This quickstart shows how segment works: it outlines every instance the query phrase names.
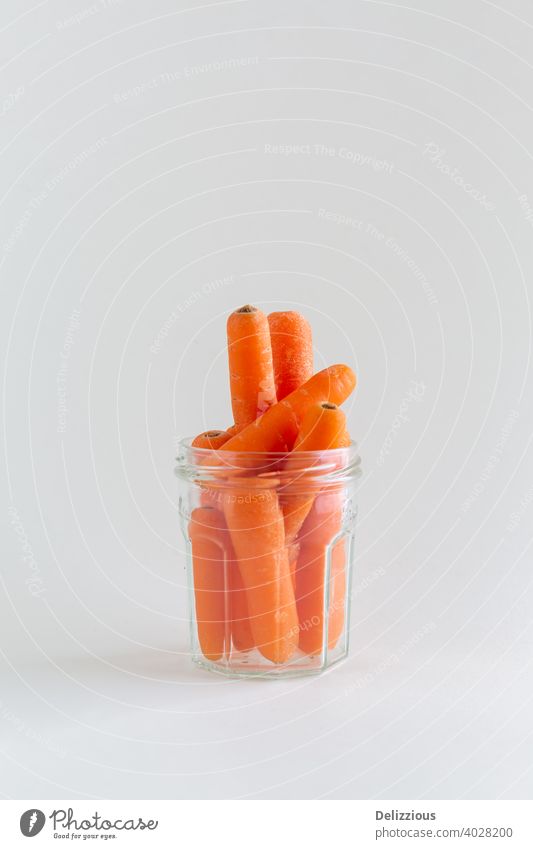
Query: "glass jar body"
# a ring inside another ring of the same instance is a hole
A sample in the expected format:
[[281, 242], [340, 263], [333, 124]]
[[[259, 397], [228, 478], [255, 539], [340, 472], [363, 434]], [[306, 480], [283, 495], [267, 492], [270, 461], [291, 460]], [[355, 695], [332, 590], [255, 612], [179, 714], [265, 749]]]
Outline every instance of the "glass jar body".
[[235, 453], [192, 448], [187, 440], [180, 444], [176, 473], [180, 481], [179, 511], [186, 548], [186, 566], [190, 613], [191, 652], [193, 661], [204, 668], [231, 676], [272, 677], [316, 674], [347, 656], [349, 645], [350, 593], [355, 549], [356, 491], [361, 472], [360, 460], [355, 447], [318, 452], [293, 452], [287, 455]]

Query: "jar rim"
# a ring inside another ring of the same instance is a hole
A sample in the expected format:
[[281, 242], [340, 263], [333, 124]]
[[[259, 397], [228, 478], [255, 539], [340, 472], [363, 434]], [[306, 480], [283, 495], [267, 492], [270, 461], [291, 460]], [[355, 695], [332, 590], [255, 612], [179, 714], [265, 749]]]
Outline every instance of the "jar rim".
[[357, 477], [362, 473], [360, 456], [358, 452], [358, 444], [353, 440], [349, 446], [318, 451], [274, 452], [225, 451], [218, 449], [192, 447], [193, 437], [185, 437], [178, 441], [175, 471], [176, 476], [187, 479], [195, 478], [199, 474], [203, 477], [213, 472], [220, 473], [224, 469], [233, 468], [242, 471], [244, 459], [246, 469], [260, 471], [264, 475], [267, 468], [271, 465], [278, 468], [281, 461], [290, 457], [298, 459], [298, 473], [310, 472], [315, 475], [352, 476]]

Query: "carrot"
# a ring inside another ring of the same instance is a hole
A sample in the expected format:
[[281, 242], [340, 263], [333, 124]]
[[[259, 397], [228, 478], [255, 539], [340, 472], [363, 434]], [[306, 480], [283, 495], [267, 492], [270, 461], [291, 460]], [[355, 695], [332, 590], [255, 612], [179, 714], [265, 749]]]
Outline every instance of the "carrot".
[[308, 380], [313, 375], [313, 354], [312, 331], [309, 322], [297, 311], [271, 312], [268, 317], [273, 358], [276, 393], [278, 401], [284, 398]]
[[228, 319], [227, 326], [228, 351], [232, 407], [235, 423], [238, 427], [249, 424], [276, 402], [275, 386], [270, 333], [267, 317], [262, 311], [251, 305], [245, 305], [231, 314]]
[[190, 534], [193, 547], [193, 570], [199, 641], [204, 655], [209, 659], [216, 660], [222, 656], [225, 644], [229, 649], [229, 632], [231, 627], [231, 637], [234, 648], [240, 651], [246, 651], [253, 648], [254, 644], [249, 622], [247, 600], [223, 513], [210, 507], [195, 509], [191, 517]]
[[346, 555], [345, 538], [340, 538], [333, 546], [331, 557], [330, 570], [329, 592], [330, 600], [329, 606], [328, 637], [328, 649], [334, 649], [343, 631], [345, 614], [346, 584]]
[[231, 536], [247, 598], [250, 624], [255, 645], [264, 657], [278, 664], [288, 661], [296, 649], [298, 641], [298, 620], [287, 549], [284, 543], [284, 530], [283, 517], [275, 490], [265, 483], [250, 479], [241, 482], [225, 493], [223, 501], [227, 525]]
[[255, 644], [251, 629], [246, 593], [237, 562], [234, 558], [232, 564], [230, 571], [230, 586], [231, 598], [230, 602], [231, 618], [231, 630], [233, 646], [239, 651], [247, 651], [253, 648]]
[[294, 591], [296, 592], [296, 572], [298, 560], [299, 550], [299, 545], [296, 543], [291, 543], [287, 545], [289, 563], [289, 567], [291, 578], [292, 586]]
[[299, 423], [303, 420], [303, 416], [310, 405], [318, 401], [326, 401], [338, 405], [342, 404], [355, 388], [356, 378], [351, 368], [343, 364], [337, 364], [326, 368], [312, 376], [308, 381], [280, 402], [281, 405], [289, 408], [297, 418]]
[[191, 444], [192, 448], [198, 448], [215, 450], [221, 447], [232, 436], [227, 431], [215, 430], [208, 430], [210, 431], [205, 431], [195, 437]]
[[287, 407], [282, 402], [273, 406], [265, 413], [225, 443], [219, 453], [219, 459], [223, 460], [223, 451], [240, 452], [286, 452], [291, 450], [298, 433], [298, 421], [291, 409]]
[[338, 448], [340, 442], [345, 442], [346, 428], [346, 417], [343, 411], [334, 403], [327, 401], [321, 401], [309, 407], [304, 416], [294, 448], [295, 451], [321, 451]]
[[227, 553], [223, 542], [224, 519], [220, 511], [207, 507], [200, 507], [192, 511], [189, 527], [189, 532], [192, 548], [194, 589], [198, 638], [202, 652], [207, 659], [215, 661], [220, 659], [229, 645], [229, 636], [227, 622], [227, 602], [225, 590], [225, 565]]
[[[317, 496], [300, 534], [300, 553], [297, 566], [296, 591], [300, 633], [299, 647], [307, 654], [320, 654], [324, 648], [324, 597], [328, 547], [339, 533], [342, 526], [342, 490], [330, 490]], [[328, 649], [334, 648], [342, 632], [344, 623], [345, 585], [345, 555], [344, 538], [339, 538], [333, 545], [331, 552], [329, 581], [330, 601], [328, 616]]]
[[341, 438], [340, 438], [338, 447], [341, 448], [351, 447], [352, 441], [350, 435], [348, 431], [347, 430]]
[[[203, 432], [194, 438], [191, 444], [192, 448], [216, 450], [229, 440], [231, 435], [227, 431], [217, 430], [209, 430]], [[202, 482], [201, 489], [200, 502], [202, 506], [210, 507], [215, 506], [214, 501], [216, 494], [211, 488]], [[207, 458], [199, 458], [199, 464], [202, 465], [208, 461]]]
[[352, 370], [348, 366], [340, 364], [328, 367], [312, 376], [306, 383], [269, 409], [260, 417], [222, 445], [219, 457], [226, 451], [239, 452], [285, 452], [292, 449], [298, 434], [298, 429], [307, 409], [317, 402], [326, 401], [336, 404], [343, 403], [355, 387], [356, 379]]
[[243, 429], [244, 425], [239, 425], [239, 426], [234, 424], [226, 429], [226, 433], [227, 433], [232, 437], [236, 435], [238, 433]]
[[312, 465], [312, 461], [302, 460], [298, 455], [302, 452], [320, 452], [330, 449], [340, 448], [345, 441], [346, 427], [346, 417], [342, 410], [334, 404], [327, 402], [319, 402], [309, 407], [304, 417], [294, 448], [285, 465], [285, 473], [294, 473], [294, 479], [285, 486], [280, 495], [280, 499], [284, 516], [286, 542], [292, 542], [296, 537], [312, 506], [316, 492], [317, 483], [305, 483], [309, 475], [304, 471]]

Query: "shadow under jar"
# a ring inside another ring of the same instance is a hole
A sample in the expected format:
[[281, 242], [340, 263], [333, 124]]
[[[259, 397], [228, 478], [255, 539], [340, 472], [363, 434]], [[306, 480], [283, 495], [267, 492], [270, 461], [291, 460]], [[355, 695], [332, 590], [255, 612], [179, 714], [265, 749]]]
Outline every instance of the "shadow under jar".
[[353, 565], [356, 512], [355, 498], [362, 467], [355, 443], [342, 449], [284, 454], [248, 453], [192, 448], [190, 439], [180, 442], [176, 470], [180, 483], [179, 511], [186, 544], [192, 661], [205, 668], [231, 676], [256, 677], [278, 677], [317, 674], [348, 654], [351, 574]]

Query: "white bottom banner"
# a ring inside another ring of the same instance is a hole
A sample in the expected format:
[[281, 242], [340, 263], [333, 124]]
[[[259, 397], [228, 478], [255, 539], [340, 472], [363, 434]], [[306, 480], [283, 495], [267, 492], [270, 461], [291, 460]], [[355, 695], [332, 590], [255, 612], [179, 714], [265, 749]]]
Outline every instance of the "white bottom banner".
[[0, 801], [0, 846], [10, 847], [27, 845], [28, 838], [36, 838], [35, 846], [60, 845], [66, 841], [87, 845], [139, 846], [149, 847], [190, 845], [194, 847], [225, 847], [253, 849], [323, 849], [333, 846], [361, 849], [372, 846], [421, 848], [485, 846], [516, 849], [531, 849], [533, 845], [533, 804], [528, 801], [374, 801], [364, 800], [342, 801], [171, 801], [141, 800], [51, 801], [47, 800], [19, 801]]

